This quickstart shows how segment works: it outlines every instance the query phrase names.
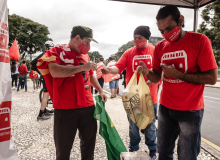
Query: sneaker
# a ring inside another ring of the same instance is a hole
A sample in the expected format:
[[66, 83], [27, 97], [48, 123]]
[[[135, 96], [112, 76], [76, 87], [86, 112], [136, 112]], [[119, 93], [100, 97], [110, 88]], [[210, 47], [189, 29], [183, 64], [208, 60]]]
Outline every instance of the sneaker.
[[138, 151], [133, 149], [134, 148], [129, 148], [129, 152], [133, 152]]
[[53, 113], [54, 113], [54, 109], [48, 110], [46, 108], [46, 112]]
[[157, 156], [156, 158], [156, 150], [150, 150], [150, 154], [149, 155], [151, 158], [151, 160], [156, 160]]
[[47, 116], [53, 115], [54, 111], [54, 109], [50, 110], [45, 109], [46, 111], [44, 114]]
[[50, 118], [50, 116], [47, 116], [44, 114], [40, 117], [38, 114], [37, 121], [40, 120], [46, 120]]
[[116, 97], [115, 95], [113, 96], [109, 97], [112, 99]]

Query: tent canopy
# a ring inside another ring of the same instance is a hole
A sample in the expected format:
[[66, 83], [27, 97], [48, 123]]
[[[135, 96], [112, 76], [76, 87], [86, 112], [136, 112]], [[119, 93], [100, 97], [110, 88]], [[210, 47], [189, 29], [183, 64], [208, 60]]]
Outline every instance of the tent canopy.
[[194, 18], [193, 31], [195, 32], [197, 31], [198, 21], [198, 10], [199, 8], [208, 4], [217, 0], [111, 0], [114, 1], [126, 2], [139, 3], [145, 4], [158, 5], [174, 5], [178, 7], [185, 8], [189, 8], [194, 9]]
[[191, 9], [199, 8], [208, 4], [215, 1], [216, 0], [111, 0], [114, 1], [128, 2], [139, 3], [145, 4], [160, 5], [175, 5], [179, 7], [186, 8], [193, 8]]

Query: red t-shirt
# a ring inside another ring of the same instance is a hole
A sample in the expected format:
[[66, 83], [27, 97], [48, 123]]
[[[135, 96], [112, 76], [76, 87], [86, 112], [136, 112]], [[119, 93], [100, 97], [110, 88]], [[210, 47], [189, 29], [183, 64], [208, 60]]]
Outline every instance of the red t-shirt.
[[31, 70], [30, 74], [30, 78], [38, 78], [38, 74], [37, 71]]
[[19, 73], [23, 75], [28, 73], [27, 66], [25, 64], [21, 64], [18, 69]]
[[[189, 73], [203, 72], [217, 68], [217, 66], [213, 52], [210, 40], [204, 35], [196, 33], [191, 32], [187, 32], [187, 34], [179, 41], [171, 43], [165, 40], [163, 40], [156, 44], [155, 48], [153, 65], [153, 69], [158, 70], [162, 70], [159, 63], [163, 63], [165, 64], [174, 66], [178, 70], [182, 72]], [[163, 80], [163, 88], [161, 92], [160, 103], [170, 109], [186, 111], [189, 110], [199, 110], [204, 108], [204, 103], [203, 94], [205, 85], [201, 84], [202, 85], [185, 82], [181, 80], [168, 77], [164, 75]]]
[[[153, 45], [149, 43], [147, 47], [142, 49], [137, 49], [137, 47], [136, 46], [131, 48], [126, 51], [115, 65], [120, 71], [120, 74], [126, 67], [126, 85], [128, 84], [135, 71], [139, 65], [139, 61], [141, 61], [145, 62], [149, 70], [152, 66], [152, 59], [154, 51], [154, 47]], [[154, 104], [156, 104], [158, 103], [158, 99], [157, 88], [158, 84], [157, 83], [150, 86], [149, 86], [152, 98]], [[149, 80], [146, 77], [145, 76], [145, 81]], [[139, 74], [137, 74], [138, 78], [138, 82], [139, 80]]]
[[[70, 109], [85, 108], [81, 106], [77, 106], [77, 102], [76, 81], [74, 77], [76, 75], [72, 75], [72, 76], [64, 78], [52, 78], [53, 83], [51, 88], [51, 84], [48, 84], [47, 77], [45, 79], [46, 85], [48, 89], [48, 90], [50, 94], [50, 90], [52, 90], [53, 94], [53, 107], [59, 109]], [[83, 65], [85, 63], [90, 61], [89, 56], [86, 54], [80, 54], [74, 51], [71, 52], [71, 51], [68, 45], [58, 45], [45, 53], [45, 60], [47, 65], [52, 62], [54, 62], [60, 65], [68, 66], [72, 66], [76, 65], [73, 58], [73, 54], [76, 54], [77, 60], [78, 58], [79, 65]], [[85, 90], [87, 107], [94, 105], [93, 97], [91, 93], [90, 80], [90, 75], [94, 74], [93, 73], [93, 69], [88, 71], [83, 71], [82, 73], [84, 81]]]

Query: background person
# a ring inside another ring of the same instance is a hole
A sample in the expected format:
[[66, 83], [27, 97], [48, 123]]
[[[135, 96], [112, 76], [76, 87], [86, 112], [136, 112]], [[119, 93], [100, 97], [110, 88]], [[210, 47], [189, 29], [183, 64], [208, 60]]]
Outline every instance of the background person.
[[[109, 86], [111, 91], [111, 97], [109, 98], [115, 98], [119, 87], [118, 83], [119, 85], [119, 79], [117, 79], [109, 82]], [[109, 59], [109, 64], [108, 62], [107, 67], [109, 67], [114, 66], [116, 62], [115, 62], [113, 57], [109, 57], [108, 61]], [[113, 74], [112, 72], [111, 74]]]
[[[121, 73], [126, 67], [126, 85], [128, 84], [135, 71], [139, 65], [140, 60], [141, 61], [145, 61], [144, 62], [150, 70], [151, 69], [152, 59], [154, 50], [154, 46], [152, 44], [148, 43], [149, 38], [151, 34], [150, 30], [148, 26], [138, 26], [134, 31], [134, 35], [133, 33], [135, 46], [131, 48], [126, 51], [115, 65], [111, 67], [106, 67], [101, 70], [105, 74], [110, 74], [108, 73], [114, 74]], [[154, 118], [153, 122], [147, 126], [144, 130], [145, 138], [145, 143], [148, 147], [150, 151], [150, 156], [152, 160], [156, 160], [156, 149], [157, 151], [156, 133], [155, 118]], [[129, 138], [130, 136], [129, 151], [131, 152], [139, 150], [139, 144], [141, 139], [140, 136], [139, 129], [133, 121], [128, 117], [129, 125]], [[156, 117], [158, 97], [157, 94], [157, 85], [156, 83], [154, 84], [151, 82], [145, 77], [145, 80], [149, 86], [151, 95], [153, 100], [155, 115], [155, 117]], [[139, 80], [139, 75], [137, 75], [138, 77], [138, 82]]]
[[155, 48], [153, 64], [153, 70], [149, 70], [143, 62], [140, 62], [139, 72], [143, 73], [149, 79], [153, 82], [159, 82], [161, 78], [161, 74], [163, 70], [163, 85], [160, 98], [160, 104], [158, 118], [158, 137], [157, 135], [158, 144], [159, 160], [173, 160], [173, 156], [176, 138], [178, 137], [178, 159], [196, 160], [200, 151], [201, 137], [201, 126], [204, 110], [204, 100], [203, 95], [205, 84], [215, 84], [217, 80], [217, 66], [210, 40], [205, 35], [192, 32], [183, 31], [184, 23], [184, 16], [180, 14], [179, 10], [176, 6], [168, 5], [159, 9], [156, 17], [158, 28], [164, 38], [164, 39], [156, 44]]
[[30, 77], [33, 83], [33, 85], [34, 91], [38, 91], [38, 75], [37, 71], [31, 70], [30, 73]]
[[[102, 89], [104, 84], [104, 80], [101, 70], [101, 68], [105, 67], [104, 63], [102, 62], [104, 62], [104, 58], [102, 57], [101, 57], [99, 62], [97, 64], [97, 69], [96, 73], [97, 79]], [[99, 91], [95, 90], [95, 94], [99, 93], [97, 92]]]
[[44, 78], [37, 68], [37, 63], [38, 59], [39, 59], [48, 51], [53, 47], [54, 47], [54, 46], [53, 42], [49, 41], [47, 41], [43, 46], [43, 53], [42, 53], [31, 62], [31, 69], [38, 72], [41, 75], [39, 81], [42, 82], [43, 86], [43, 95], [41, 103], [41, 105], [39, 113], [37, 117], [37, 120], [46, 120], [50, 118], [50, 117], [54, 112], [54, 110], [49, 110], [46, 108], [47, 106], [48, 101], [49, 97], [49, 95], [45, 82]]
[[22, 82], [22, 80], [24, 80], [25, 92], [27, 92], [27, 76], [28, 70], [26, 65], [26, 61], [24, 60], [23, 60], [21, 65], [18, 67], [19, 75], [19, 83], [17, 89], [18, 92], [19, 90], [19, 88]]
[[[18, 66], [19, 64], [14, 61], [12, 61], [11, 70], [12, 85], [12, 89], [18, 88], [17, 87], [17, 83], [19, 71], [18, 73]], [[13, 85], [14, 81], [15, 83], [15, 88]]]
[[124, 90], [126, 87], [126, 69], [124, 69], [121, 74], [123, 75], [123, 80], [122, 85], [124, 85]]

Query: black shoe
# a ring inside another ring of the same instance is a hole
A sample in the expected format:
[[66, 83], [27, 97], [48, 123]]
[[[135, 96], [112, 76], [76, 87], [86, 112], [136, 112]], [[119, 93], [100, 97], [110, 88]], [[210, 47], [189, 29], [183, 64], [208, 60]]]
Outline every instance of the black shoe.
[[52, 110], [48, 110], [46, 108], [44, 113], [46, 116], [50, 116], [53, 115], [54, 111], [52, 108]]
[[156, 160], [157, 156], [156, 158], [156, 150], [150, 150], [150, 154], [149, 155], [151, 158], [151, 160]]
[[38, 114], [37, 121], [40, 120], [46, 120], [50, 118], [50, 116], [46, 116], [44, 113], [42, 116], [39, 116]]
[[113, 96], [109, 97], [112, 99], [116, 97], [115, 95]]
[[49, 110], [45, 109], [47, 111], [45, 112], [54, 113], [54, 109]]
[[132, 149], [134, 148], [129, 148], [129, 152], [133, 152], [137, 150]]

